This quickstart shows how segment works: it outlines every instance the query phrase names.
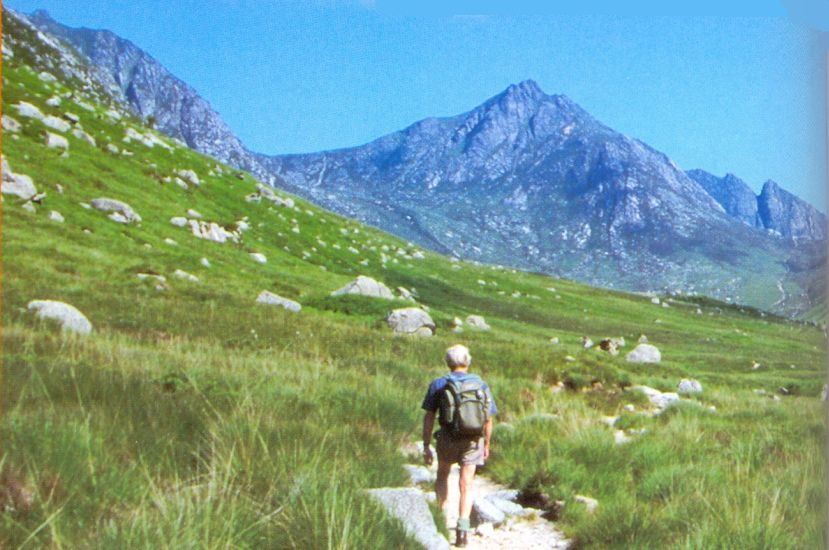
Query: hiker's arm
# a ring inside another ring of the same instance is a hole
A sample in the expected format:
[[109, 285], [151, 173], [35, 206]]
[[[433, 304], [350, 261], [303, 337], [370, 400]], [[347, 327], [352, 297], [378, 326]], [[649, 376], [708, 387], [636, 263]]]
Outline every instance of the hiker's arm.
[[489, 417], [484, 427], [485, 448], [484, 449], [484, 458], [487, 459], [490, 453], [490, 442], [493, 426], [493, 421], [492, 417]]
[[422, 434], [423, 443], [424, 461], [429, 465], [432, 461], [432, 455], [430, 445], [436, 412], [434, 411], [426, 411], [424, 415]]

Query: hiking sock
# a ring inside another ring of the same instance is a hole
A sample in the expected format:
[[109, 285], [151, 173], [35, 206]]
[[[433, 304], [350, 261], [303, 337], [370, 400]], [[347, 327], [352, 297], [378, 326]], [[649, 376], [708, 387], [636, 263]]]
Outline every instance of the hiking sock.
[[468, 518], [458, 518], [457, 526], [457, 530], [462, 531], [470, 531], [471, 529], [470, 523], [470, 519]]

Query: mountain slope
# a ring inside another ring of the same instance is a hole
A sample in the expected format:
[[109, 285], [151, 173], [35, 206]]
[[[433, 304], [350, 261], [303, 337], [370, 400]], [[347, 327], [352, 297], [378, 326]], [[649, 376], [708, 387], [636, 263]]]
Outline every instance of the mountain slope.
[[565, 96], [545, 94], [534, 82], [528, 81], [511, 87], [469, 112], [445, 119], [428, 119], [360, 147], [312, 154], [276, 156], [262, 161], [290, 190], [332, 208], [439, 250], [483, 261], [508, 264], [585, 281], [597, 285], [636, 290], [660, 289], [702, 293], [793, 313], [811, 306], [801, 293], [789, 293], [781, 303], [777, 286], [788, 277], [785, 266], [790, 244], [736, 222], [712, 196], [664, 155], [641, 142], [612, 131]]
[[[290, 190], [349, 217], [355, 217], [440, 252], [569, 277], [604, 287], [701, 293], [794, 315], [816, 307], [788, 267], [792, 256], [803, 257], [804, 248], [794, 249], [784, 238], [801, 235], [803, 228], [790, 232], [774, 212], [791, 211], [791, 201], [778, 199], [765, 211], [783, 240], [735, 223], [727, 211], [753, 226], [751, 208], [741, 196], [734, 205], [722, 204], [662, 153], [605, 126], [565, 96], [548, 96], [532, 81], [514, 85], [477, 108], [456, 117], [428, 119], [360, 147], [305, 155], [266, 156], [248, 151], [202, 98], [135, 45], [106, 31], [67, 28], [40, 11], [28, 18], [44, 32], [62, 37], [96, 65], [100, 81], [116, 101], [140, 117], [154, 116], [158, 128], [201, 152], [248, 170], [270, 185]], [[814, 231], [818, 223], [807, 215], [806, 229]], [[809, 278], [816, 282], [823, 277], [816, 273]]]
[[63, 40], [74, 47], [96, 67], [102, 84], [113, 93], [114, 98], [143, 120], [152, 119], [156, 128], [167, 135], [180, 140], [193, 149], [239, 168], [264, 176], [255, 156], [247, 150], [215, 110], [190, 86], [170, 73], [166, 68], [133, 43], [109, 31], [67, 27], [57, 22], [43, 9], [28, 16], [14, 15], [26, 19], [39, 29]]

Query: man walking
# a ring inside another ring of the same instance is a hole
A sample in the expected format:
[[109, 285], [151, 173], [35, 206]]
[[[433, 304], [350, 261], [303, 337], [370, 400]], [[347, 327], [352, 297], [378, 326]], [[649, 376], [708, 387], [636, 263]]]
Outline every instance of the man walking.
[[436, 490], [438, 504], [443, 509], [447, 500], [449, 475], [453, 464], [458, 463], [460, 467], [459, 485], [460, 497], [456, 535], [456, 547], [466, 547], [470, 523], [470, 515], [473, 501], [472, 486], [477, 466], [484, 464], [490, 453], [490, 441], [493, 423], [492, 419], [497, 413], [495, 402], [487, 385], [481, 378], [468, 372], [472, 360], [469, 351], [465, 346], [455, 345], [446, 350], [445, 361], [451, 372], [447, 375], [431, 382], [422, 404], [425, 411], [422, 433], [425, 465], [431, 465], [433, 457], [430, 445], [435, 418], [439, 410], [440, 430], [435, 434], [438, 463]]

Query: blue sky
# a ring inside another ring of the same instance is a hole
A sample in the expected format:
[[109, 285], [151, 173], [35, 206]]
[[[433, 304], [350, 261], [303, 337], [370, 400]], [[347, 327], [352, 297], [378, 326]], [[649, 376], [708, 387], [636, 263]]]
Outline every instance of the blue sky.
[[[577, 9], [566, 15], [545, 14], [530, 2], [517, 8], [537, 15], [506, 14], [496, 3], [483, 1], [443, 3], [440, 12], [397, 8], [381, 0], [256, 1], [252, 0], [175, 1], [145, 0], [11, 0], [5, 4], [25, 12], [43, 7], [65, 25], [107, 28], [138, 44], [203, 95], [251, 149], [267, 153], [306, 152], [361, 144], [429, 116], [445, 116], [467, 111], [515, 82], [532, 77], [548, 93], [564, 93], [608, 125], [664, 151], [683, 168], [702, 168], [719, 175], [733, 171], [756, 189], [771, 178], [825, 210], [825, 36], [786, 16], [791, 8], [774, 1], [756, 2], [750, 12], [697, 2], [691, 9], [671, 8], [680, 16], [580, 15]], [[640, 13], [648, 13], [648, 2], [639, 2]]]

